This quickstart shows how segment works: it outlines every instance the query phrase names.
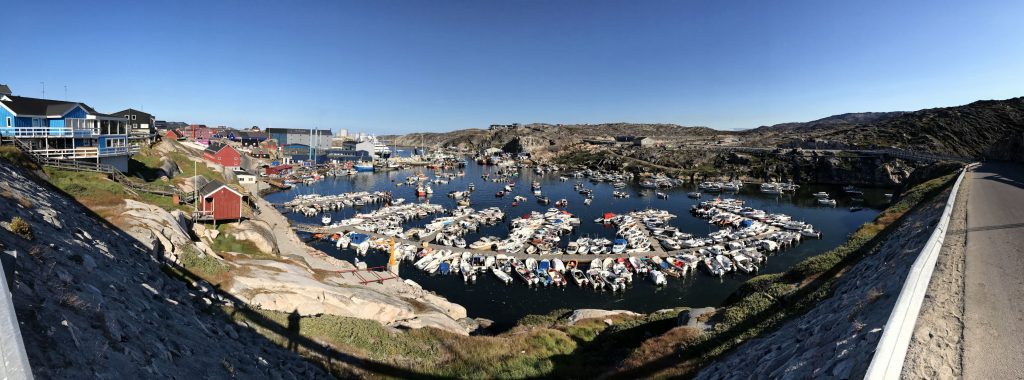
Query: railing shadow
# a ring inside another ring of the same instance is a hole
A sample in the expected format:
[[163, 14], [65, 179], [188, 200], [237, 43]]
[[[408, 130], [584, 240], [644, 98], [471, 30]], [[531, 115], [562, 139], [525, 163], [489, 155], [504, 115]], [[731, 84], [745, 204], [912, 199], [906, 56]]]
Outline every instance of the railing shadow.
[[[233, 321], [237, 313], [243, 316], [248, 323], [252, 323], [282, 338], [286, 344], [284, 348], [304, 356], [313, 363], [322, 366], [327, 365], [324, 369], [337, 376], [338, 369], [331, 365], [336, 362], [346, 364], [363, 371], [378, 375], [401, 378], [432, 379], [444, 379], [437, 376], [364, 358], [360, 358], [338, 350], [326, 344], [300, 334], [301, 316], [295, 311], [288, 314], [286, 326], [248, 307], [246, 302], [215, 287], [216, 294], [235, 305], [229, 313], [222, 308], [210, 307], [210, 311], [229, 321]], [[192, 272], [176, 264], [169, 263], [164, 264], [177, 270], [191, 281], [199, 282], [204, 280]], [[315, 358], [308, 358], [311, 354]], [[309, 359], [322, 359], [320, 361]]]
[[[357, 369], [375, 375], [403, 378], [430, 379], [440, 379], [440, 377], [368, 359], [360, 358], [340, 351], [328, 345], [297, 333], [300, 321], [295, 321], [293, 325], [283, 325], [247, 307], [246, 302], [215, 287], [216, 294], [235, 305], [231, 315], [219, 307], [210, 306], [206, 310], [213, 316], [223, 318], [226, 322], [234, 324], [232, 317], [235, 313], [242, 314], [250, 323], [287, 339], [287, 345], [281, 349], [293, 348], [309, 362], [336, 376], [351, 377], [351, 373], [339, 373], [340, 369], [331, 367], [332, 362], [345, 363]], [[110, 235], [107, 239], [120, 239], [128, 245], [142, 247], [146, 245], [90, 209], [78, 203], [78, 210], [65, 210], [65, 212], [80, 212], [92, 218], [105, 227]], [[188, 281], [184, 284], [190, 288], [192, 282], [197, 283], [204, 280], [188, 269], [174, 263], [168, 262], [160, 256], [161, 264], [174, 269]], [[77, 203], [74, 197], [45, 180], [26, 173], [27, 177], [31, 178], [38, 184]], [[273, 340], [264, 336], [257, 331], [252, 332], [265, 339], [268, 344], [279, 345]], [[202, 309], [203, 304], [197, 304], [197, 309]], [[164, 273], [159, 275], [174, 278]], [[322, 362], [315, 359], [324, 358]]]
[[[926, 206], [928, 200], [951, 187], [954, 181], [951, 181], [932, 191], [924, 197], [925, 201], [920, 202], [901, 216], [888, 227], [867, 242], [860, 248], [845, 257], [836, 265], [818, 276], [799, 289], [778, 299], [776, 303], [767, 309], [753, 315], [742, 322], [722, 332], [709, 339], [694, 345], [685, 347], [683, 351], [665, 355], [638, 367], [609, 373], [606, 377], [614, 379], [631, 379], [651, 377], [664, 370], [682, 365], [686, 365], [698, 369], [707, 364], [707, 359], [700, 356], [723, 344], [738, 339], [749, 329], [763, 322], [766, 317], [784, 310], [788, 307], [802, 307], [799, 310], [767, 327], [770, 332], [803, 315], [817, 305], [817, 302], [801, 306], [800, 302], [811, 301], [810, 297], [843, 271], [860, 260], [871, 255], [885, 243], [891, 235], [901, 227], [911, 215]], [[741, 346], [741, 342], [727, 349], [718, 357], [723, 357]], [[684, 377], [695, 377], [698, 372], [686, 371]]]

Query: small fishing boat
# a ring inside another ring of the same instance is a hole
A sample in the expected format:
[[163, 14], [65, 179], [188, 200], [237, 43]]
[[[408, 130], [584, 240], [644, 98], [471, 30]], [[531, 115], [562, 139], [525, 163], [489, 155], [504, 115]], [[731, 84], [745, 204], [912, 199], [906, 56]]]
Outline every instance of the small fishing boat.
[[801, 230], [800, 233], [803, 236], [809, 237], [820, 238], [821, 236], [821, 232], [813, 229], [809, 224], [806, 228]]
[[813, 194], [813, 196], [819, 199], [825, 199], [829, 198], [829, 194], [826, 192], [817, 192]]
[[818, 199], [818, 204], [824, 206], [830, 206], [835, 207], [837, 204], [836, 200], [832, 199]]
[[661, 271], [655, 270], [651, 271], [649, 275], [652, 282], [657, 286], [662, 286], [667, 284], [667, 280], [665, 275]]
[[658, 191], [660, 192], [656, 192], [656, 196], [660, 199], [668, 199], [668, 197], [669, 197], [667, 193], [662, 192]]
[[618, 254], [623, 253], [626, 249], [628, 243], [626, 239], [618, 238], [620, 239], [615, 239], [615, 240], [612, 247], [612, 253], [614, 254]]
[[513, 281], [512, 277], [501, 269], [492, 266], [491, 271], [499, 280], [507, 285]]
[[570, 275], [573, 280], [578, 286], [583, 287], [590, 283], [585, 274], [581, 269], [574, 268], [570, 271]]
[[579, 250], [579, 243], [575, 241], [570, 241], [572, 242], [569, 242], [566, 248], [566, 254], [576, 254]]
[[702, 193], [700, 192], [690, 192], [686, 195], [690, 198], [698, 199], [702, 197]]
[[326, 226], [327, 225], [331, 224], [332, 218], [330, 214], [324, 214], [321, 219], [322, 224]]
[[551, 260], [551, 266], [552, 268], [560, 273], [564, 273], [566, 269], [564, 262], [557, 258], [555, 258]]
[[596, 290], [601, 290], [605, 287], [605, 283], [604, 279], [600, 276], [601, 270], [593, 267], [586, 271], [585, 274], [589, 283]]

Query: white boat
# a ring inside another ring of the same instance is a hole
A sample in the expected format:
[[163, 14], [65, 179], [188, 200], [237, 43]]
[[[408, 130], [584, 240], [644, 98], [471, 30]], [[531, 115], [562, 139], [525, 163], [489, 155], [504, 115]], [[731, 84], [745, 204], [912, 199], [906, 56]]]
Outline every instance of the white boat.
[[585, 274], [589, 283], [596, 290], [603, 289], [605, 285], [604, 279], [600, 276], [601, 270], [594, 267], [592, 267], [585, 272]]
[[496, 263], [496, 260], [494, 256], [487, 256], [484, 261], [484, 269], [494, 267]]
[[626, 285], [625, 283], [625, 279], [614, 275], [611, 271], [604, 270], [600, 272], [600, 277], [605, 281], [605, 286], [609, 288], [613, 292], [617, 291], [624, 290]]
[[576, 254], [579, 250], [579, 245], [576, 241], [573, 241], [569, 242], [566, 248], [566, 254]]
[[737, 268], [741, 271], [748, 274], [752, 274], [757, 272], [758, 268], [753, 262], [751, 258], [743, 254], [735, 254], [732, 258]]
[[760, 192], [766, 194], [782, 194], [782, 190], [778, 185], [774, 183], [770, 183], [766, 182], [761, 184], [760, 188]]
[[511, 276], [507, 273], [500, 269], [496, 267], [492, 267], [491, 272], [502, 282], [506, 284], [510, 284], [513, 280]]
[[460, 266], [460, 270], [463, 277], [465, 283], [476, 283], [477, 273], [471, 267], [467, 262], [463, 261]]
[[661, 199], [668, 199], [668, 194], [663, 192], [656, 192], [657, 197]]
[[829, 198], [829, 194], [826, 192], [825, 192], [821, 191], [823, 192], [817, 192], [813, 194], [813, 196], [819, 199], [825, 199]]
[[662, 286], [667, 284], [667, 280], [665, 275], [661, 271], [655, 270], [651, 271], [649, 275], [652, 282], [657, 286]]
[[573, 268], [570, 272], [570, 276], [573, 280], [578, 286], [582, 287], [590, 283], [585, 274], [581, 269]]
[[837, 202], [833, 199], [818, 199], [818, 203], [821, 205], [826, 206], [831, 206], [833, 207], [837, 205]]
[[332, 219], [331, 215], [329, 214], [324, 214], [321, 219], [322, 224], [324, 225], [328, 225], [331, 223]]
[[804, 229], [800, 230], [800, 234], [804, 236], [809, 237], [820, 238], [821, 236], [821, 232], [819, 231], [814, 230], [811, 226], [808, 225], [808, 227]]
[[552, 260], [552, 268], [556, 270], [556, 271], [560, 273], [564, 273], [566, 268], [564, 264], [560, 259], [556, 258]]

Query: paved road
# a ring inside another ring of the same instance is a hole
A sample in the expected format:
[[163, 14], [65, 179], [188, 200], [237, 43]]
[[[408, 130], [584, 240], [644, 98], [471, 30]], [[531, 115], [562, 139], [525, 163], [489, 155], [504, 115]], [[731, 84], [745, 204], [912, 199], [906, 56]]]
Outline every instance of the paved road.
[[1024, 379], [1024, 166], [996, 163], [987, 163], [968, 174], [971, 184], [968, 206], [967, 225], [967, 249], [965, 283], [964, 373], [964, 379]]

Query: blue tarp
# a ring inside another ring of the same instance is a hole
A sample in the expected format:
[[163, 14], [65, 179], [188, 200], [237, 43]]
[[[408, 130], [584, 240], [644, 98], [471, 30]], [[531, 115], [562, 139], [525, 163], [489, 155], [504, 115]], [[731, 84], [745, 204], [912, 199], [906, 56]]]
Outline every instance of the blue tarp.
[[750, 220], [744, 220], [739, 224], [743, 227], [748, 227], [752, 225], [754, 221]]
[[353, 233], [349, 235], [352, 244], [360, 244], [368, 240], [369, 236], [365, 234], [357, 233]]
[[621, 239], [621, 238], [619, 239], [615, 239], [614, 242], [615, 245], [623, 245], [627, 244], [627, 241], [625, 239]]

